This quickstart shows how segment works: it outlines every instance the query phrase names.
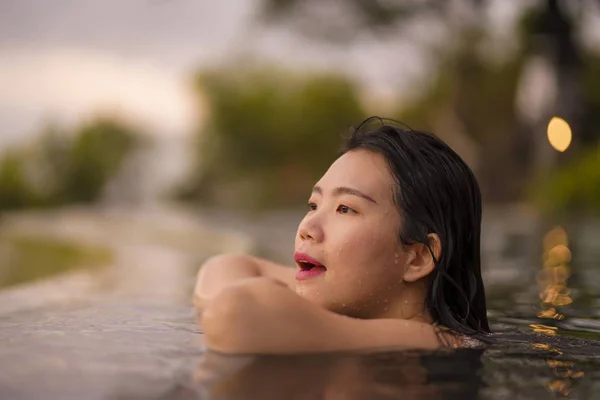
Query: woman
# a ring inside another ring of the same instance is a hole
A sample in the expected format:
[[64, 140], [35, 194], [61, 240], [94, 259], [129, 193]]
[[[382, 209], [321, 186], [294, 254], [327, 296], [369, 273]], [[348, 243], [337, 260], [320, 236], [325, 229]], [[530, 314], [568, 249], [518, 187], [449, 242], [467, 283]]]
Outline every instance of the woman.
[[194, 304], [201, 312], [206, 346], [225, 353], [269, 353], [274, 354], [392, 348], [415, 348], [432, 349], [444, 346], [458, 347], [465, 344], [464, 338], [489, 333], [484, 290], [480, 270], [481, 197], [476, 179], [464, 161], [444, 143], [433, 135], [400, 127], [388, 120], [373, 117], [365, 121], [353, 132], [340, 156], [311, 190], [307, 214], [299, 225], [295, 241], [296, 270], [261, 259], [238, 255], [219, 256], [208, 260], [200, 270], [194, 294]]

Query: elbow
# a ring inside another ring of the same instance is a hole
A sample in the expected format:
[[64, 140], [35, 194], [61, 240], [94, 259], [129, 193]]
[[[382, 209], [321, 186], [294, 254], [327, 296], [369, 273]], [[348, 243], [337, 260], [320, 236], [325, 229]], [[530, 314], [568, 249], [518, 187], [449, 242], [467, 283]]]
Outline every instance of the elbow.
[[244, 278], [249, 277], [257, 276], [258, 272], [256, 267], [250, 256], [239, 254], [220, 254], [208, 258], [201, 266], [197, 274], [192, 301], [195, 308], [201, 311], [205, 310], [214, 297], [226, 286]]
[[230, 354], [238, 354], [251, 353], [255, 352], [251, 341], [252, 332], [251, 328], [253, 317], [253, 304], [255, 301], [253, 294], [244, 287], [232, 287], [224, 290], [211, 301], [204, 311], [202, 321], [204, 332], [204, 342], [209, 349], [219, 352]]

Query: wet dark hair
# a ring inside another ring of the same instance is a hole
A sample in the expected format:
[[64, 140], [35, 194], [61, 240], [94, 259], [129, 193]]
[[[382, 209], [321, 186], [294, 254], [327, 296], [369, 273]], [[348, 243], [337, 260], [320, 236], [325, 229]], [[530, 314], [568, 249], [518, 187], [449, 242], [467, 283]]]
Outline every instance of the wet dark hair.
[[[447, 144], [432, 134], [413, 130], [394, 120], [371, 117], [352, 130], [341, 154], [362, 148], [383, 155], [397, 184], [394, 189], [394, 200], [402, 219], [402, 228], [399, 235], [402, 245], [418, 243], [425, 244], [434, 257], [435, 268], [430, 275], [426, 306], [435, 322], [456, 332], [470, 335], [490, 333], [487, 317], [485, 293], [480, 270], [480, 243], [482, 204], [479, 186], [470, 168]], [[437, 260], [430, 245], [428, 236], [432, 233], [438, 234], [441, 244], [441, 255]]]

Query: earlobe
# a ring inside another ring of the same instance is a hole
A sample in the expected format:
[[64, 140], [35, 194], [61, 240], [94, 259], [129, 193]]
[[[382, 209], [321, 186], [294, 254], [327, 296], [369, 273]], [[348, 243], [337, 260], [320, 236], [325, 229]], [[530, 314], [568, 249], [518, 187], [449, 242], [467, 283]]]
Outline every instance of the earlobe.
[[439, 260], [441, 255], [441, 242], [438, 235], [434, 233], [428, 234], [429, 243], [429, 247], [421, 243], [416, 243], [412, 245], [411, 252], [413, 256], [404, 274], [404, 280], [407, 282], [414, 282], [429, 275], [435, 268], [436, 264], [436, 260]]

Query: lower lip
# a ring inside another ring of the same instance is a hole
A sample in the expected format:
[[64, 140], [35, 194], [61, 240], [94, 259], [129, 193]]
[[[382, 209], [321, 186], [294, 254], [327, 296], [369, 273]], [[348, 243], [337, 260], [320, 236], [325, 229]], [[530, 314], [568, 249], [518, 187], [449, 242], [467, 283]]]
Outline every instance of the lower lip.
[[324, 273], [325, 273], [326, 269], [325, 267], [314, 267], [309, 270], [298, 270], [296, 274], [296, 280], [304, 280], [312, 278], [320, 275]]

